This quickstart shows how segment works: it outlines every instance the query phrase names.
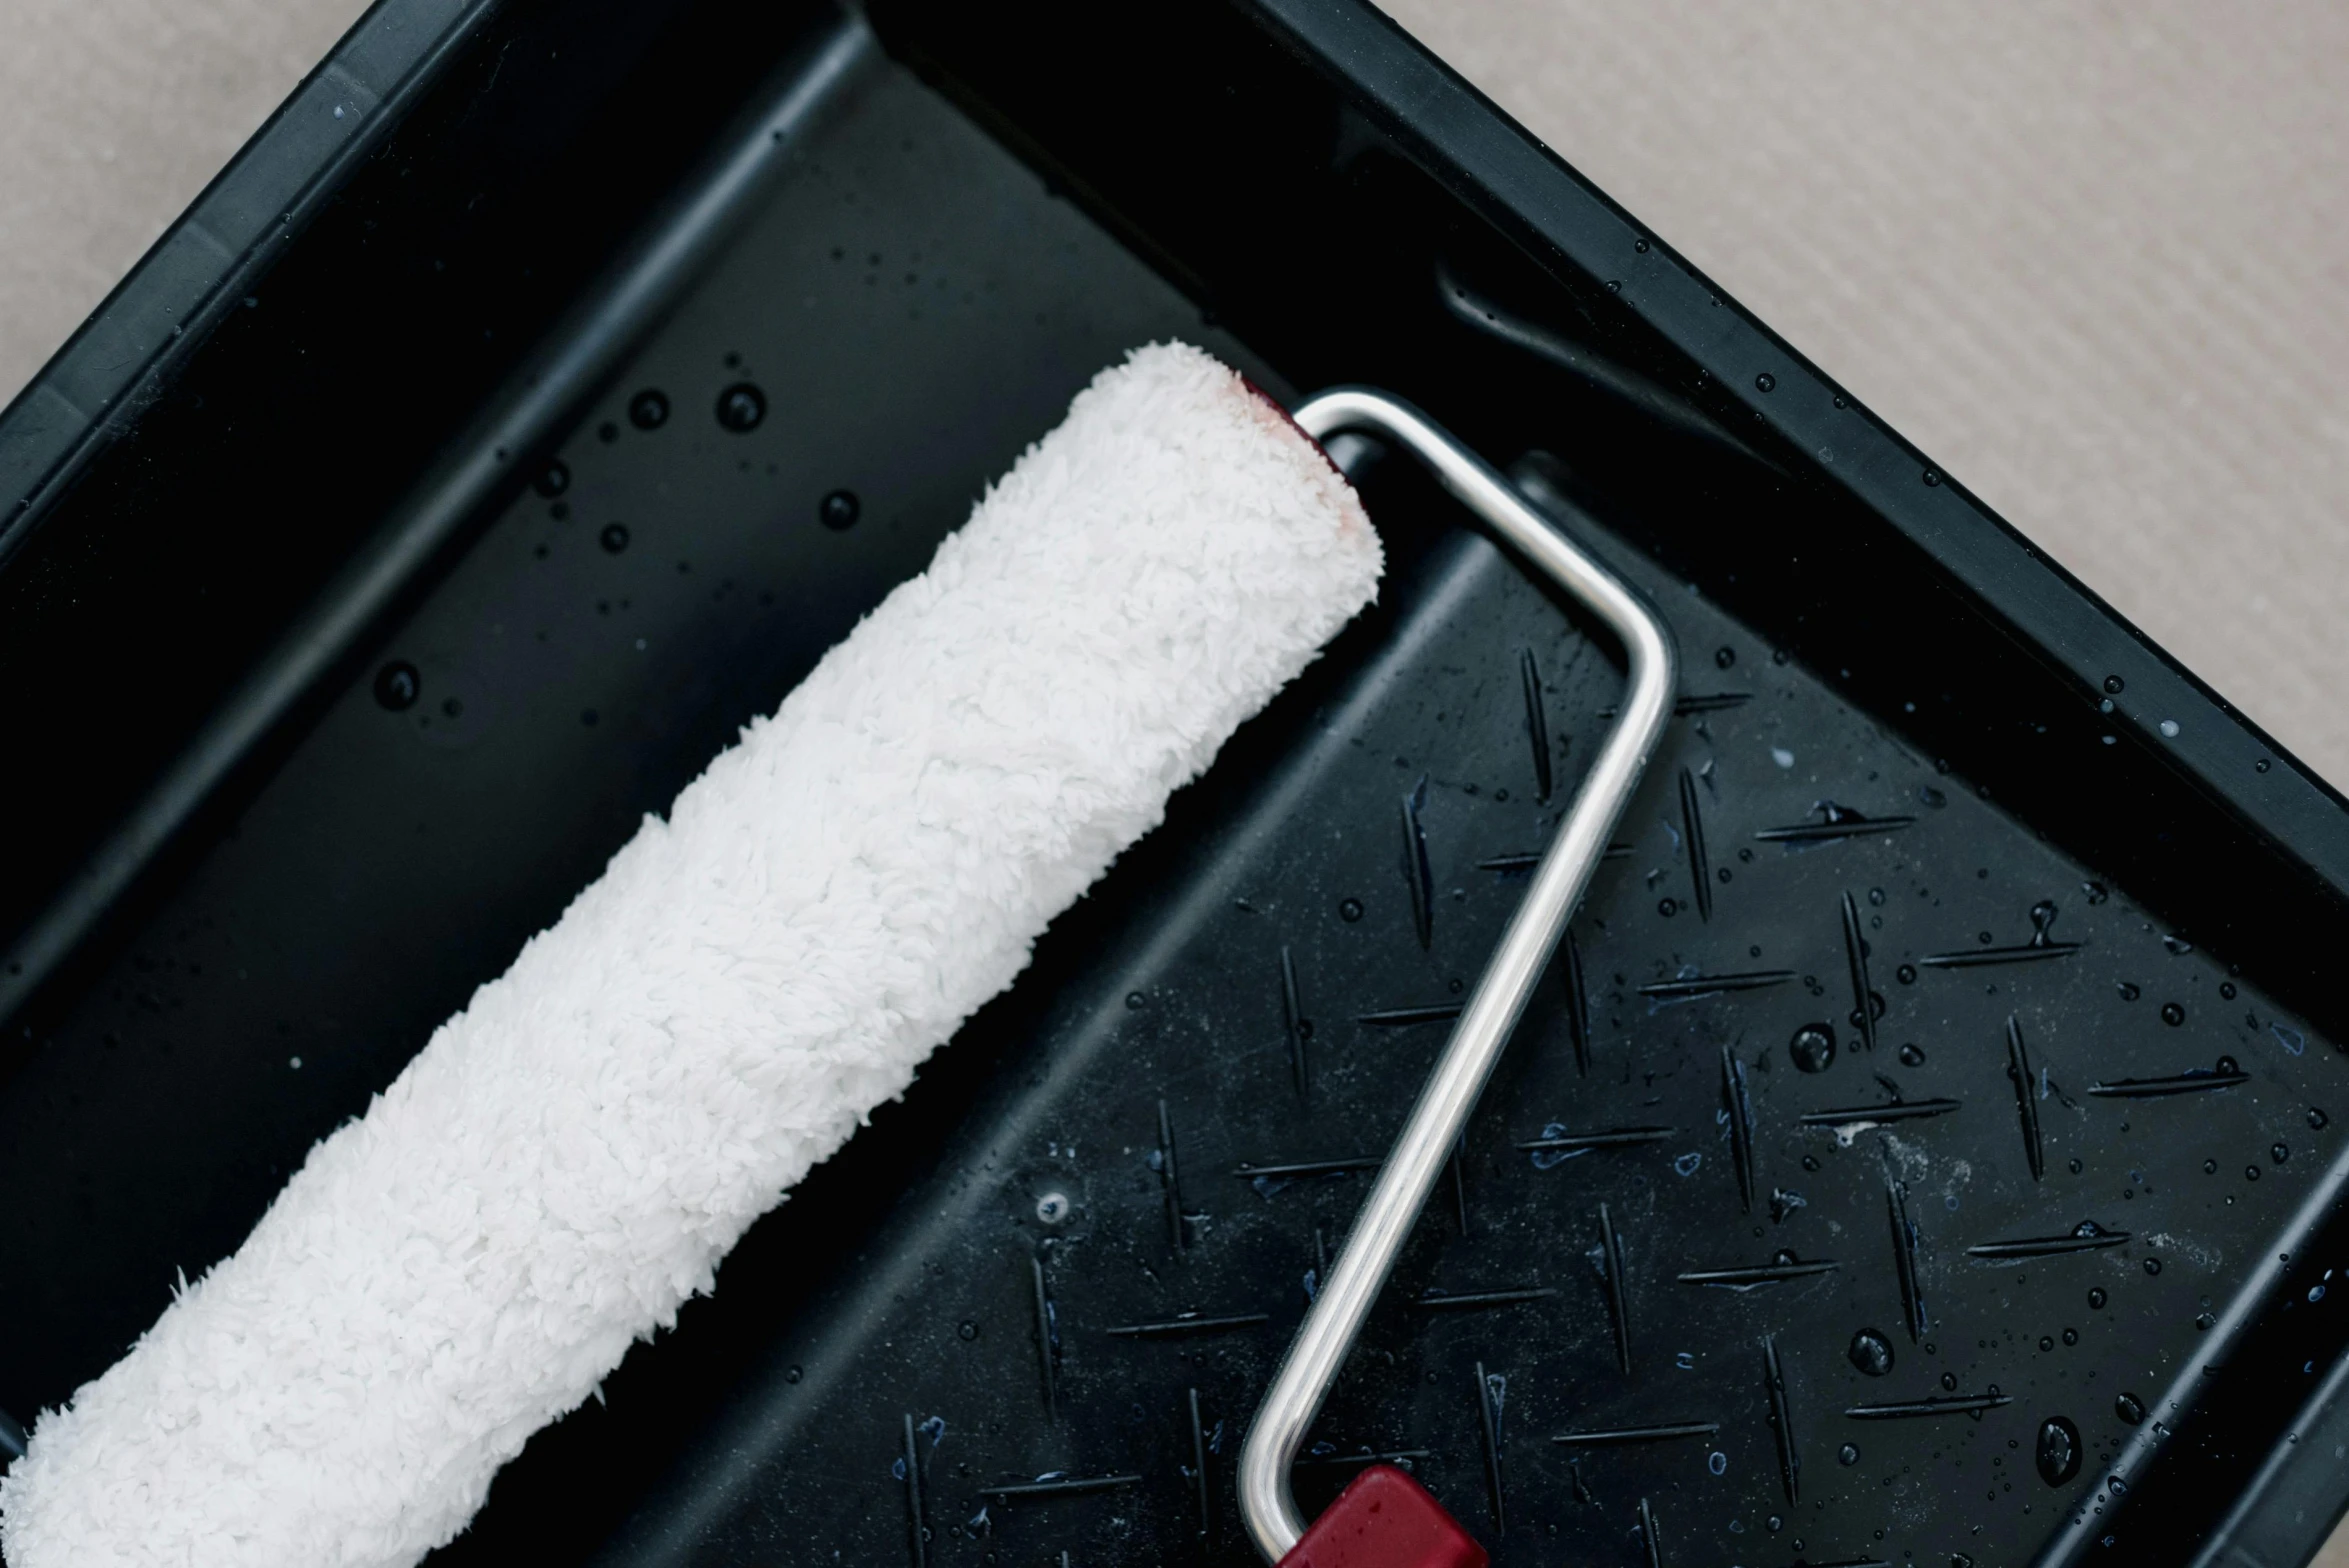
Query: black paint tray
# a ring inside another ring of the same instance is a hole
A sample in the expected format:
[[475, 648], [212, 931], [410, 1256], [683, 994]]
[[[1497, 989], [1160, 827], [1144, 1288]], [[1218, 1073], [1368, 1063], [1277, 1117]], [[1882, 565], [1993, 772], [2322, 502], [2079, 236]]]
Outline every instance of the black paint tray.
[[[1098, 368], [1154, 337], [1201, 341], [1283, 398], [1359, 380], [1423, 405], [1663, 607], [1687, 672], [1668, 743], [1318, 1429], [1298, 1486], [1315, 1508], [1370, 1454], [1398, 1457], [1508, 1564], [2303, 1562], [2348, 1502], [2342, 1136], [2349, 1009], [2332, 983], [2349, 861], [2344, 802], [1368, 7], [1335, 0], [1107, 7], [384, 0], [0, 422], [0, 702], [6, 703], [0, 1405], [26, 1419], [111, 1363], [190, 1277], [234, 1248], [290, 1171], [716, 752], [905, 575]], [[1244, 733], [915, 1086], [743, 1242], [708, 1299], [527, 1450], [444, 1562], [1247, 1563], [1229, 1481], [1252, 1408], [1600, 730], [1619, 679], [1606, 644], [1483, 543], [1407, 461], [1345, 446], [1394, 563], [1380, 606]]]

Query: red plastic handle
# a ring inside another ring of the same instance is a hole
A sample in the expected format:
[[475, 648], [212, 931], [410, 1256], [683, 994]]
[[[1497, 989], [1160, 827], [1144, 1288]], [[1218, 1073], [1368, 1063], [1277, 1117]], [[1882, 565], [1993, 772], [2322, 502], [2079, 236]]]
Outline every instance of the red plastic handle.
[[1487, 1554], [1426, 1490], [1401, 1470], [1384, 1464], [1367, 1467], [1322, 1514], [1281, 1561], [1279, 1568], [1486, 1568]]

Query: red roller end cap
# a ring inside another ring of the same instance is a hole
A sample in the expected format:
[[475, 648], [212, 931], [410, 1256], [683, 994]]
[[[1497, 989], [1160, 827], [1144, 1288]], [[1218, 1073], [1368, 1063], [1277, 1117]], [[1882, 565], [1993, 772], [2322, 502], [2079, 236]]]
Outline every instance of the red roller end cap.
[[1374, 1465], [1364, 1470], [1314, 1523], [1280, 1563], [1279, 1568], [1486, 1568], [1487, 1554], [1423, 1487], [1402, 1471], [1389, 1465]]

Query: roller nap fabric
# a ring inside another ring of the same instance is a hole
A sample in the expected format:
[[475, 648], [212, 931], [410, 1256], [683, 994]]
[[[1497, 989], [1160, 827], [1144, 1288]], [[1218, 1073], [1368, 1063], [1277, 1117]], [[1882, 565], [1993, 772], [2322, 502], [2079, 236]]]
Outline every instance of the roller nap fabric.
[[580, 1404], [636, 1341], [669, 1324], [747, 1227], [911, 1080], [920, 1061], [1020, 972], [1043, 928], [1163, 815], [1167, 800], [1375, 594], [1381, 548], [1354, 494], [1314, 445], [1236, 375], [1193, 347], [1159, 344], [1100, 376], [940, 548], [924, 575], [897, 588], [785, 701], [642, 829], [560, 919], [442, 1028], [365, 1115], [319, 1143], [239, 1251], [185, 1290], [123, 1360], [36, 1424], [28, 1453], [0, 1483], [0, 1542], [14, 1568], [230, 1564], [251, 1568], [408, 1565], [461, 1531], [530, 1433]]

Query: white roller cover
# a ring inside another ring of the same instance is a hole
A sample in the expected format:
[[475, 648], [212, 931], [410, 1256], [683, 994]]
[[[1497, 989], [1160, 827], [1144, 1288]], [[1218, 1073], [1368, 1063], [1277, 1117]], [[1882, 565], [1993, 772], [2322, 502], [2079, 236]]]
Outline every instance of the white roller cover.
[[320, 1142], [239, 1250], [182, 1293], [123, 1360], [37, 1422], [28, 1452], [0, 1483], [0, 1541], [13, 1568], [406, 1566], [462, 1530], [530, 1434], [580, 1404], [636, 1341], [669, 1324], [747, 1227], [910, 1081], [922, 1060], [1023, 969], [1039, 934], [1163, 815], [1168, 799], [1375, 594], [1382, 552], [1355, 496], [1312, 443], [1229, 369], [1189, 346], [1154, 345], [1099, 376], [914, 579], [897, 588], [792, 694], [641, 829], [559, 919], [440, 1029], [365, 1115]]

